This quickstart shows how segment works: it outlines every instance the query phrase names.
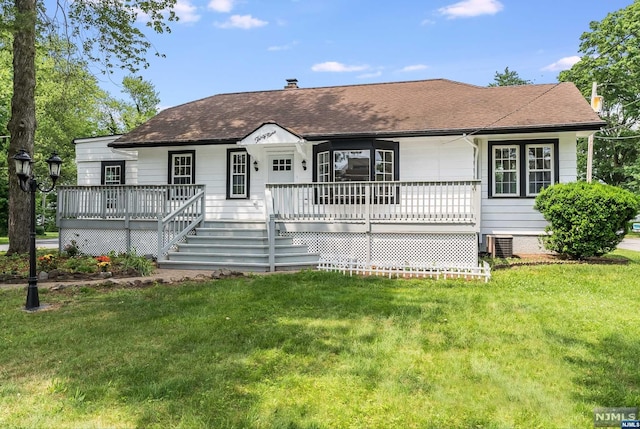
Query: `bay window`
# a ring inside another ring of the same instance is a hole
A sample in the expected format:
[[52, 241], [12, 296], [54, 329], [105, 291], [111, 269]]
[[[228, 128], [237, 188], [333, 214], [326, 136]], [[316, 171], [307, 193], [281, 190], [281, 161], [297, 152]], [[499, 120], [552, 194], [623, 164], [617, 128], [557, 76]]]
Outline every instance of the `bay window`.
[[[313, 178], [315, 182], [322, 183], [336, 182], [331, 186], [321, 187], [318, 196], [328, 201], [330, 197], [334, 202], [347, 203], [361, 202], [368, 184], [351, 182], [387, 182], [399, 180], [398, 167], [398, 142], [373, 140], [363, 141], [335, 141], [314, 146], [314, 165]], [[390, 202], [396, 191], [395, 186], [384, 184], [372, 188], [374, 192], [371, 196], [375, 202]]]

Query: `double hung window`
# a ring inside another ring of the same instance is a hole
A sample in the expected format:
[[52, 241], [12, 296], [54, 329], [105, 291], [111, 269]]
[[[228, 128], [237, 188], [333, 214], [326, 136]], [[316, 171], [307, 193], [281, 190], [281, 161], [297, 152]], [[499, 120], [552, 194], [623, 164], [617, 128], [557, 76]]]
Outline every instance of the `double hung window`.
[[[169, 184], [174, 185], [189, 185], [195, 183], [195, 151], [169, 151]], [[192, 197], [190, 188], [186, 187], [173, 187], [170, 193], [170, 199], [187, 199]]]
[[558, 140], [531, 140], [529, 141], [489, 142], [489, 191], [491, 197], [534, 197], [543, 189], [559, 181], [559, 173], [557, 164], [558, 152]]
[[229, 149], [227, 153], [227, 198], [232, 199], [245, 199], [249, 197], [249, 154], [243, 149]]
[[[125, 161], [102, 161], [101, 166], [101, 184], [106, 186], [121, 185], [125, 185]], [[104, 191], [105, 195], [105, 201], [106, 209], [111, 210], [117, 209], [120, 192], [117, 189], [109, 188]]]

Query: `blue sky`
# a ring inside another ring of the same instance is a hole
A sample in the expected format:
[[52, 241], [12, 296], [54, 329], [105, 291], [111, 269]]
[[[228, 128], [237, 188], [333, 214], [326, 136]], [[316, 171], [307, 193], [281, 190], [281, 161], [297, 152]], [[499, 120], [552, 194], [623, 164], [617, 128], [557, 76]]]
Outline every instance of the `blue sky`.
[[[589, 29], [589, 22], [602, 20], [607, 14], [633, 4], [631, 0], [426, 0], [178, 0], [176, 11], [181, 21], [173, 24], [171, 34], [150, 35], [151, 42], [166, 58], [150, 57], [151, 67], [141, 72], [143, 77], [154, 84], [160, 95], [162, 108], [221, 93], [282, 89], [287, 78], [298, 78], [300, 87], [316, 87], [439, 78], [444, 78], [483, 86], [493, 81], [495, 72], [509, 68], [535, 83], [555, 82], [559, 72], [577, 60], [580, 35]], [[117, 82], [121, 77], [115, 76], [110, 80], [101, 77], [103, 86], [114, 96], [121, 97]]]

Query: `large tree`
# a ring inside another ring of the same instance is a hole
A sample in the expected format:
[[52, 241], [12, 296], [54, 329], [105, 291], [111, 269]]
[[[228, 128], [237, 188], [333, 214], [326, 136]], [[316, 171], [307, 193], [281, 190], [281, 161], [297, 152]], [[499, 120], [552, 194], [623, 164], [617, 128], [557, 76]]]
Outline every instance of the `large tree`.
[[[105, 0], [80, 0], [56, 3], [57, 8], [48, 15], [43, 3], [33, 0], [15, 0], [12, 6], [8, 0], [1, 0], [3, 24], [9, 22], [8, 28], [13, 38], [13, 91], [11, 107], [11, 117], [7, 126], [11, 136], [7, 157], [9, 161], [22, 148], [33, 155], [36, 127], [36, 111], [35, 98], [36, 76], [35, 58], [38, 36], [44, 36], [46, 32], [58, 32], [78, 43], [84, 56], [89, 60], [99, 63], [106, 72], [119, 65], [133, 73], [148, 65], [146, 54], [152, 47], [139, 24], [139, 18], [145, 18], [147, 28], [159, 33], [170, 31], [167, 22], [177, 20], [173, 10], [176, 0], [131, 0], [126, 2]], [[30, 198], [20, 188], [17, 180], [9, 180], [9, 253], [27, 253], [29, 246], [29, 220], [25, 213], [30, 213]], [[9, 162], [9, 177], [16, 177], [13, 162]]]
[[[581, 59], [569, 70], [560, 72], [559, 81], [572, 81], [578, 86], [587, 99], [591, 99], [593, 82], [597, 82], [597, 93], [604, 98], [603, 109], [600, 116], [608, 123], [606, 127], [594, 136], [593, 169], [593, 179], [613, 185], [625, 187], [636, 192], [640, 191], [640, 169], [639, 163], [640, 127], [640, 1], [636, 0], [634, 3], [623, 9], [610, 13], [601, 21], [594, 21], [589, 24], [590, 30], [582, 34], [580, 46]], [[579, 145], [579, 170], [582, 174], [586, 168], [586, 158], [587, 144], [582, 140]]]
[[[69, 52], [76, 48], [60, 38], [47, 38], [36, 49], [36, 73], [39, 77], [35, 92], [37, 127], [35, 140], [38, 148], [35, 154], [35, 168], [39, 177], [47, 178], [47, 168], [45, 160], [54, 150], [65, 160], [73, 160], [75, 153], [72, 139], [81, 136], [105, 135], [112, 132], [103, 108], [115, 99], [100, 87], [97, 78], [89, 72], [89, 65]], [[133, 81], [132, 90], [123, 90], [132, 100], [118, 100], [113, 110], [109, 112], [109, 117], [125, 118], [117, 124], [118, 129], [112, 133], [126, 132], [156, 113], [156, 107], [159, 102], [153, 85], [139, 78], [127, 77], [126, 82]], [[9, 116], [12, 84], [10, 50], [0, 50], [0, 137], [0, 146], [2, 153], [7, 154], [9, 140], [6, 136], [6, 127]], [[6, 235], [8, 222], [8, 188], [7, 159], [3, 156], [0, 160], [0, 235]], [[64, 162], [60, 184], [75, 184], [76, 166], [74, 162]], [[40, 196], [37, 210], [40, 217], [47, 208], [46, 219], [55, 219], [48, 203], [55, 201], [55, 192], [47, 196]], [[127, 127], [125, 122], [132, 126]]]
[[504, 72], [501, 73], [496, 71], [494, 77], [494, 82], [488, 84], [489, 87], [504, 86], [526, 85], [533, 83], [529, 80], [522, 79], [516, 71], [512, 71], [506, 66]]

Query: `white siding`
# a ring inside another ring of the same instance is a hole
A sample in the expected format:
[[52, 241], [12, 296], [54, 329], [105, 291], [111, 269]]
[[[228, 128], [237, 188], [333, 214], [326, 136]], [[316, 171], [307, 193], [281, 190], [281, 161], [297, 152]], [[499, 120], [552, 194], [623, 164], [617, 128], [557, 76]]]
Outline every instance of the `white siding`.
[[[262, 177], [267, 174], [265, 165], [259, 164], [259, 172], [254, 172], [252, 159], [250, 163], [250, 199], [227, 200], [226, 196], [227, 176], [227, 149], [239, 147], [234, 145], [216, 145], [202, 146], [180, 146], [179, 150], [195, 150], [195, 183], [206, 185], [207, 211], [206, 218], [211, 219], [264, 219], [264, 181]], [[175, 146], [170, 148], [139, 148], [139, 184], [167, 184], [169, 179], [168, 162], [168, 152], [178, 150]]]
[[[268, 160], [270, 155], [282, 153], [293, 154], [295, 181], [299, 183], [311, 182], [314, 163], [311, 154], [311, 145], [307, 144], [300, 151], [293, 145], [263, 145], [262, 151], [256, 153], [257, 158], [250, 157], [250, 195], [249, 199], [227, 200], [227, 149], [240, 147], [236, 145], [201, 145], [172, 147], [138, 148], [136, 162], [127, 161], [127, 184], [168, 184], [168, 152], [176, 150], [195, 150], [195, 184], [205, 184], [207, 191], [207, 217], [211, 219], [222, 218], [263, 219], [265, 181], [268, 176]], [[482, 186], [481, 234], [505, 233], [527, 235], [543, 233], [546, 223], [540, 214], [533, 209], [534, 198], [488, 198], [488, 140], [498, 140], [559, 138], [559, 158], [557, 162], [561, 182], [573, 181], [576, 177], [576, 133], [557, 134], [484, 136], [475, 136], [474, 140], [479, 142]], [[427, 181], [468, 180], [474, 178], [474, 150], [471, 144], [462, 137], [444, 137], [391, 139], [399, 142], [399, 179], [403, 181]], [[122, 159], [123, 151], [114, 152], [107, 148], [105, 141], [77, 141], [78, 184], [100, 184], [100, 161], [111, 159]], [[253, 160], [258, 160], [259, 171], [254, 171]], [[302, 169], [302, 159], [306, 159], [307, 170]], [[136, 177], [134, 182], [129, 175]]]
[[482, 136], [481, 141], [481, 157], [482, 199], [481, 234], [539, 235], [543, 233], [547, 223], [539, 212], [533, 209], [534, 198], [488, 198], [488, 141], [505, 140], [518, 140], [547, 139], [551, 138], [559, 140], [559, 145], [557, 165], [559, 169], [559, 179], [561, 183], [575, 181], [577, 173], [576, 138], [575, 133], [550, 134], [539, 135], [509, 136]]
[[106, 146], [121, 136], [113, 136], [77, 139], [74, 141], [75, 145], [75, 159], [77, 166], [77, 184], [82, 186], [87, 185], [101, 185], [101, 161], [125, 161], [125, 175], [127, 184], [136, 184], [138, 175], [137, 160], [137, 152], [134, 150], [114, 150]]
[[[254, 171], [254, 158], [250, 158], [250, 195], [249, 199], [227, 200], [227, 149], [240, 147], [236, 145], [206, 145], [173, 147], [139, 148], [138, 153], [138, 184], [168, 184], [168, 152], [176, 150], [195, 150], [196, 184], [205, 184], [207, 191], [207, 218], [212, 218], [264, 219], [264, 200], [265, 182], [268, 176], [268, 161], [270, 156], [283, 153], [294, 154], [294, 174], [296, 183], [311, 183], [314, 164], [311, 145], [307, 144], [300, 152], [292, 145], [263, 145], [258, 161], [258, 171]], [[405, 138], [399, 140], [399, 152], [400, 180], [433, 181], [442, 180], [473, 179], [473, 148], [461, 138], [448, 138]], [[307, 170], [302, 169], [302, 159], [306, 159]]]
[[473, 179], [473, 147], [460, 137], [450, 137], [399, 139], [399, 146], [400, 158], [399, 163], [400, 175], [399, 180], [406, 181], [469, 180]]

